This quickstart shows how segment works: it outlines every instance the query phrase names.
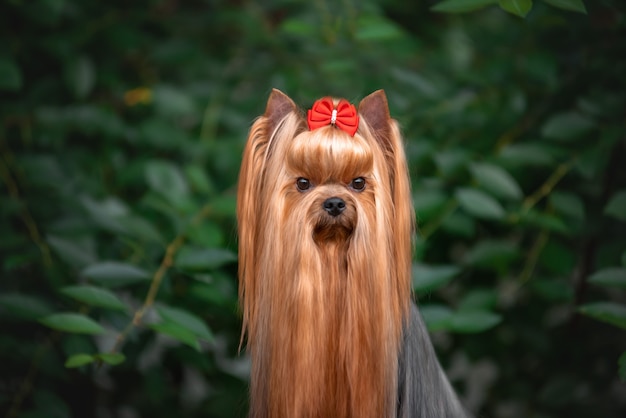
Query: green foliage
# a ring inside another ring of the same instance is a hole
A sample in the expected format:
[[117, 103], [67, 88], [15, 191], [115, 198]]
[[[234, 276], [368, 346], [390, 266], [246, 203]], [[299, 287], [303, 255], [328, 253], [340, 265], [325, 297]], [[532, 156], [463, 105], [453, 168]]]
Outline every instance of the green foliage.
[[615, 193], [607, 204], [604, 210], [604, 213], [622, 221], [626, 221], [626, 190], [622, 190]]
[[[0, 237], [0, 351], [2, 355], [0, 410], [5, 417], [135, 416], [226, 417], [245, 416], [248, 368], [244, 354], [239, 354], [241, 322], [237, 305], [235, 195], [241, 152], [252, 120], [262, 112], [271, 87], [281, 88], [303, 106], [328, 93], [354, 100], [383, 87], [404, 134], [418, 224], [413, 271], [414, 293], [444, 366], [454, 365], [453, 382], [476, 415], [519, 417], [624, 417], [622, 380], [626, 380], [626, 188], [624, 115], [626, 111], [626, 10], [620, 1], [542, 0], [492, 0], [300, 2], [145, 1], [109, 4], [90, 0], [4, 2], [0, 7], [0, 118]], [[487, 368], [494, 375], [476, 384]]]
[[[478, 10], [490, 5], [498, 4], [502, 10], [520, 17], [525, 17], [533, 6], [533, 0], [441, 0], [430, 9], [437, 12], [457, 13], [468, 12]], [[541, 0], [557, 8], [582, 13], [587, 13], [583, 0]]]
[[105, 330], [101, 325], [84, 315], [76, 313], [56, 313], [45, 316], [38, 321], [50, 328], [70, 333], [85, 334], [103, 334]]
[[76, 285], [72, 286], [66, 286], [60, 289], [60, 292], [69, 297], [89, 305], [116, 310], [127, 310], [126, 305], [112, 292], [106, 289], [88, 285]]
[[499, 0], [499, 4], [502, 9], [508, 12], [521, 17], [525, 17], [532, 7], [532, 0]]
[[579, 309], [581, 313], [616, 326], [626, 329], [626, 306], [610, 302], [596, 302], [583, 305]]
[[599, 271], [593, 274], [588, 278], [588, 282], [593, 284], [610, 287], [617, 287], [626, 289], [626, 268], [606, 268]]
[[118, 353], [101, 353], [93, 355], [82, 353], [77, 354], [73, 354], [66, 360], [65, 365], [66, 368], [75, 368], [87, 365], [95, 362], [99, 362], [104, 363], [115, 366], [121, 364], [125, 359], [125, 355]]

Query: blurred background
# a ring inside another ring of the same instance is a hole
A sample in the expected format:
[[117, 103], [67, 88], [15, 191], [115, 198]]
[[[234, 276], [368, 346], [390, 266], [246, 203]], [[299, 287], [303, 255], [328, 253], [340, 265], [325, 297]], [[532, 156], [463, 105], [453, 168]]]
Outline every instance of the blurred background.
[[356, 101], [382, 87], [405, 136], [419, 229], [414, 256], [414, 289], [442, 363], [467, 406], [480, 417], [625, 417], [626, 405], [626, 4], [620, 0], [341, 0], [282, 1], [170, 0], [109, 1], [83, 0], [5, 0], [0, 7], [0, 415], [11, 418], [245, 417], [248, 365], [244, 350], [239, 354], [240, 315], [237, 307], [235, 191], [241, 154], [251, 122], [263, 112], [271, 87], [282, 89], [306, 110], [320, 96], [333, 95]]

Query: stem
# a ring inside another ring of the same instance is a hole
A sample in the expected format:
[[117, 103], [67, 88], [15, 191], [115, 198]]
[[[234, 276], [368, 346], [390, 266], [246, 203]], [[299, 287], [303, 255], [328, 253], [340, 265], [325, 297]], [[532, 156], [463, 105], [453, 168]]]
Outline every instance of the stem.
[[536, 267], [540, 253], [547, 243], [550, 235], [550, 233], [545, 229], [540, 232], [532, 246], [528, 255], [526, 264], [525, 264], [523, 269], [518, 278], [518, 283], [520, 287], [524, 285], [532, 276]]
[[[125, 341], [134, 328], [141, 325], [145, 314], [153, 305], [164, 277], [166, 273], [173, 264], [175, 255], [186, 241], [186, 236], [184, 232], [178, 235], [170, 242], [166, 248], [165, 254], [158, 268], [154, 274], [147, 294], [143, 304], [135, 313], [132, 320], [117, 337], [114, 346], [109, 353], [115, 353], [119, 352]], [[195, 225], [208, 215], [210, 209], [210, 205], [205, 205], [194, 217], [191, 221], [191, 225]]]
[[18, 183], [12, 177], [7, 156], [3, 151], [2, 157], [0, 160], [0, 176], [7, 187], [9, 194], [15, 201], [19, 202], [20, 210], [20, 217], [25, 225], [31, 239], [39, 249], [41, 253], [45, 267], [49, 269], [52, 265], [52, 259], [49, 247], [43, 239], [35, 222], [26, 204], [21, 197], [19, 191]]
[[526, 211], [530, 210], [533, 207], [542, 199], [551, 193], [554, 188], [558, 183], [570, 170], [573, 164], [573, 160], [560, 164], [550, 176], [535, 192], [527, 197], [522, 204], [522, 208]]

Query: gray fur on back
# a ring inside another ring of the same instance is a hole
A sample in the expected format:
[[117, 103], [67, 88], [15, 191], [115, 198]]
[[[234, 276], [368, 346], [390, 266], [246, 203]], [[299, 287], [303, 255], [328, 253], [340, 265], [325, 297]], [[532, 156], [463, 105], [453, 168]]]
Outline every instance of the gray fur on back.
[[469, 416], [464, 410], [457, 396], [449, 382], [440, 365], [425, 325], [416, 305], [412, 303], [409, 323], [404, 332], [403, 342], [399, 359], [398, 394], [398, 410], [397, 417], [402, 418], [468, 418]]

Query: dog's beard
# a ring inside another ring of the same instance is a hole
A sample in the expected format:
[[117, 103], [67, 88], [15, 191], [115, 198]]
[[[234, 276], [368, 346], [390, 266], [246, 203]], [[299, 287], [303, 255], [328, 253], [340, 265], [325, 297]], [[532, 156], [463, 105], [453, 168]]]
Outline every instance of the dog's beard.
[[391, 380], [389, 364], [398, 355], [389, 344], [397, 338], [389, 326], [391, 319], [384, 303], [390, 300], [389, 289], [381, 283], [380, 268], [388, 263], [376, 252], [378, 237], [372, 235], [373, 198], [367, 202], [357, 202], [346, 199], [347, 209], [340, 216], [332, 217], [324, 212], [319, 199], [312, 199], [309, 209], [285, 214], [285, 223], [275, 228], [277, 248], [271, 250], [275, 255], [268, 254], [263, 265], [267, 282], [267, 300], [258, 301], [263, 306], [272, 306], [267, 313], [268, 344], [262, 350], [271, 349], [267, 366], [271, 371], [269, 385], [274, 390], [269, 394], [270, 404], [277, 409], [269, 416], [280, 416], [280, 411], [291, 410], [293, 416], [330, 416], [341, 417], [363, 411], [353, 416], [367, 416], [374, 411], [378, 411], [371, 416], [385, 416], [379, 397], [386, 397], [378, 383]]

